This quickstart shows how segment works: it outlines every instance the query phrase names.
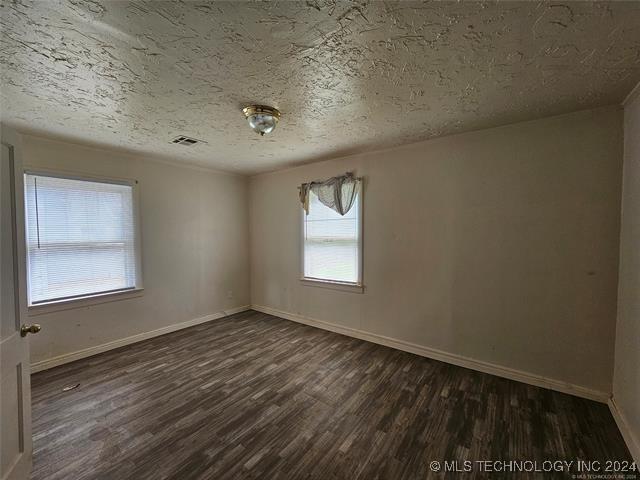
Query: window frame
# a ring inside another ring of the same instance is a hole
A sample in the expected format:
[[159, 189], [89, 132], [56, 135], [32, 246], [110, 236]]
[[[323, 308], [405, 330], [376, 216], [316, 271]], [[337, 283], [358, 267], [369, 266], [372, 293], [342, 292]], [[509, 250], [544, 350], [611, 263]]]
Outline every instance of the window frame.
[[32, 303], [30, 292], [31, 282], [29, 267], [28, 225], [26, 213], [24, 219], [25, 243], [25, 260], [26, 304], [29, 315], [35, 315], [75, 308], [81, 308], [96, 304], [138, 297], [142, 295], [144, 290], [143, 281], [141, 228], [139, 183], [137, 179], [111, 177], [87, 173], [83, 173], [61, 170], [54, 170], [26, 167], [23, 171], [23, 182], [25, 186], [23, 193], [23, 206], [25, 213], [27, 209], [27, 194], [26, 181], [27, 175], [32, 175], [89, 182], [130, 186], [132, 190], [132, 204], [134, 243], [134, 251], [136, 279], [134, 287], [109, 291], [98, 292], [66, 298], [54, 299]]
[[300, 281], [302, 285], [326, 288], [330, 289], [356, 293], [364, 293], [363, 272], [363, 248], [364, 226], [363, 222], [364, 212], [364, 179], [358, 176], [356, 186], [358, 198], [358, 219], [357, 223], [358, 233], [358, 258], [357, 262], [358, 270], [358, 280], [355, 282], [347, 282], [309, 277], [305, 276], [305, 245], [306, 213], [304, 208], [300, 208], [301, 215], [300, 244]]

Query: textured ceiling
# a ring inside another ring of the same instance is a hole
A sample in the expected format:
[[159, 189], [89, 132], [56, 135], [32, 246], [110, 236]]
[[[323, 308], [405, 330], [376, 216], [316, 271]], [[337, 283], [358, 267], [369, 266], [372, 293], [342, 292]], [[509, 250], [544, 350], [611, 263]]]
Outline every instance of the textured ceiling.
[[[436, 136], [620, 102], [640, 79], [640, 2], [559, 2], [441, 3], [362, 1], [251, 2], [52, 0], [1, 2], [2, 121], [19, 128], [242, 173], [254, 173], [337, 155], [417, 141]], [[239, 109], [252, 101], [278, 107], [283, 114], [276, 132], [261, 138], [249, 128]], [[181, 133], [208, 142], [191, 148], [167, 143]]]

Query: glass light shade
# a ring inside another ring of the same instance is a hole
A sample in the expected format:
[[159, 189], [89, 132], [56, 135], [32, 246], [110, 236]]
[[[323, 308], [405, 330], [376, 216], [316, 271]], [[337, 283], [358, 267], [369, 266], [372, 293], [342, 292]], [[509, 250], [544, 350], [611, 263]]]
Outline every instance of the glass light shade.
[[277, 123], [277, 118], [271, 114], [267, 113], [256, 113], [249, 116], [248, 119], [249, 124], [253, 130], [262, 135], [272, 132], [275, 128]]
[[243, 108], [242, 110], [251, 128], [256, 132], [262, 135], [272, 132], [275, 128], [280, 117], [280, 113], [276, 108], [263, 105], [250, 105]]

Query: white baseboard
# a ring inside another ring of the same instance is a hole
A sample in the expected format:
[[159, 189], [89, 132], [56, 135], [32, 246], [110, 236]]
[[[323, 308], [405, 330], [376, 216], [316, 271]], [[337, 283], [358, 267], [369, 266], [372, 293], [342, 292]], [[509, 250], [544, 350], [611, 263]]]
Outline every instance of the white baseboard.
[[296, 322], [352, 337], [404, 351], [451, 364], [544, 388], [596, 401], [602, 403], [606, 403], [610, 397], [609, 393], [595, 390], [581, 386], [542, 376], [470, 358], [420, 345], [388, 337], [303, 316], [286, 312], [262, 305], [252, 305], [251, 309]]
[[250, 309], [249, 305], [243, 306], [215, 313], [183, 322], [166, 326], [155, 330], [138, 334], [81, 350], [33, 363], [31, 366], [31, 372], [34, 373], [52, 368], [67, 363], [111, 350], [117, 348], [183, 329], [245, 311]]
[[615, 401], [615, 397], [611, 397], [608, 402], [609, 408], [615, 421], [636, 464], [636, 465], [640, 466], [640, 441], [633, 432], [630, 427], [623, 412], [619, 408]]

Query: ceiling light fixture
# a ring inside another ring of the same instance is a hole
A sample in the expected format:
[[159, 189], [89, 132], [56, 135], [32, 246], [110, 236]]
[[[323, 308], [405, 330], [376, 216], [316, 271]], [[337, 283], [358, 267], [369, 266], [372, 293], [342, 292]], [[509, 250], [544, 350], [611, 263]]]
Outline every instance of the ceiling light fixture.
[[273, 131], [275, 128], [280, 117], [280, 113], [276, 108], [259, 105], [251, 105], [243, 108], [242, 110], [251, 128], [262, 136]]

